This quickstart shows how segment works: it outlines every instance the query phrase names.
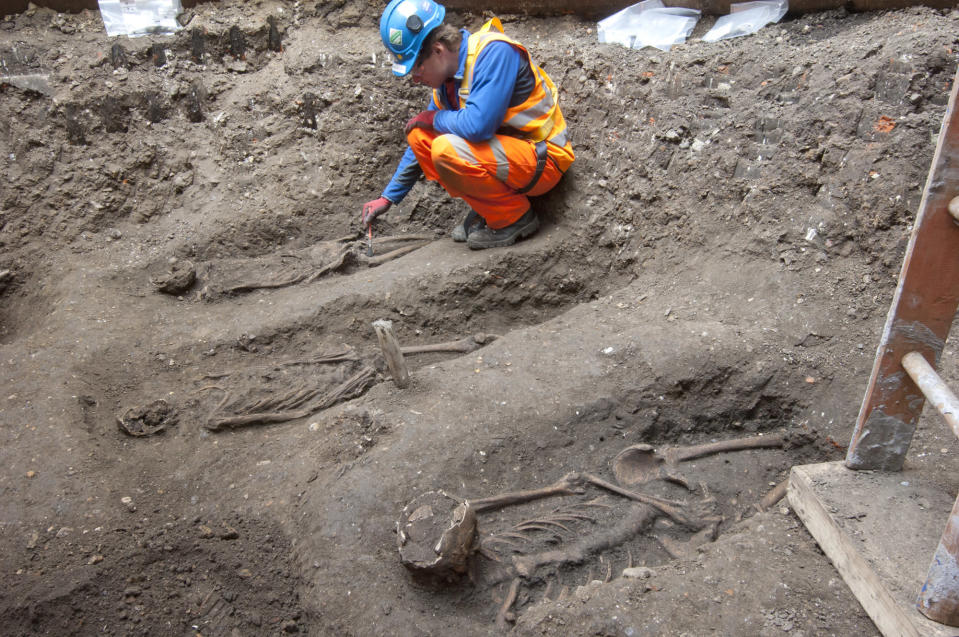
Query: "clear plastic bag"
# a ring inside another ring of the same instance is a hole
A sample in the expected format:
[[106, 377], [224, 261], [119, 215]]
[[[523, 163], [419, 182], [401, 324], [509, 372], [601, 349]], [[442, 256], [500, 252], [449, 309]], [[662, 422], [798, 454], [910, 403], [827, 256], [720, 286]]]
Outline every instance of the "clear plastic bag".
[[126, 35], [131, 36], [140, 36], [150, 34], [173, 34], [181, 28], [176, 19], [182, 11], [181, 0], [98, 0], [101, 15], [108, 36]]
[[730, 4], [730, 14], [720, 17], [715, 24], [703, 37], [703, 41], [711, 42], [724, 39], [748, 35], [756, 32], [768, 24], [778, 22], [784, 17], [788, 10], [788, 0], [755, 0], [748, 2]]
[[600, 42], [620, 44], [637, 50], [648, 46], [667, 51], [674, 45], [684, 42], [695, 26], [701, 14], [698, 10], [676, 7], [665, 7], [661, 0], [644, 0], [598, 22], [597, 33]]

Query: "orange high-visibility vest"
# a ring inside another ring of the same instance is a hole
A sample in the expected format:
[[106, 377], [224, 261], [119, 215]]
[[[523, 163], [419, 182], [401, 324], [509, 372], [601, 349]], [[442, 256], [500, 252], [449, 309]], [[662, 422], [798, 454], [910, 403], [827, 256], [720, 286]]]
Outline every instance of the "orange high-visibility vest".
[[[469, 94], [476, 59], [484, 47], [493, 41], [505, 41], [524, 54], [534, 74], [535, 86], [526, 100], [521, 104], [508, 108], [500, 133], [530, 140], [535, 143], [546, 141], [568, 152], [559, 155], [568, 155], [569, 161], [560, 161], [560, 171], [566, 171], [573, 158], [572, 148], [567, 138], [567, 126], [558, 104], [558, 92], [555, 85], [544, 70], [534, 64], [528, 51], [522, 45], [505, 35], [500, 20], [494, 17], [477, 32], [471, 35], [467, 42], [467, 55], [462, 83], [459, 92], [459, 105], [461, 109], [465, 107]], [[438, 93], [434, 90], [434, 101], [438, 107], [442, 108]]]

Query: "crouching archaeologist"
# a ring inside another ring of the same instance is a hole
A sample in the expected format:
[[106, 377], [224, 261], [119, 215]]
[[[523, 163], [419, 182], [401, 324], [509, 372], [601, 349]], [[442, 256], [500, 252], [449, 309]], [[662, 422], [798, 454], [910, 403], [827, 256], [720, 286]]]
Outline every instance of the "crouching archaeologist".
[[433, 88], [430, 106], [408, 121], [404, 130], [409, 145], [382, 196], [363, 205], [362, 222], [367, 226], [406, 196], [421, 174], [440, 183], [451, 196], [465, 200], [471, 209], [465, 220], [453, 229], [452, 238], [475, 249], [507, 246], [534, 233], [540, 225], [527, 197], [544, 194], [555, 186], [575, 159], [554, 83], [544, 71], [534, 64], [526, 48], [505, 35], [499, 20], [494, 17], [475, 34], [444, 24], [445, 7], [430, 0], [391, 0], [380, 19], [381, 40], [393, 56], [393, 74], [402, 77], [411, 74], [413, 81]]

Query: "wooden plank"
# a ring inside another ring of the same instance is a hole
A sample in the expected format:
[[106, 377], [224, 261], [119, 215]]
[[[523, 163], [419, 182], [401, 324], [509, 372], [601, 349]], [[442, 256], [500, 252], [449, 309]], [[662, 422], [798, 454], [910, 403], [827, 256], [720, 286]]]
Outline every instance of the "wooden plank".
[[949, 204], [959, 193], [959, 111], [955, 108], [959, 78], [959, 73], [952, 86], [951, 95], [898, 283], [881, 338], [870, 379], [853, 434], [846, 460], [849, 468], [893, 470], [901, 469], [925, 401], [922, 393], [901, 367], [902, 358], [911, 351], [918, 351], [936, 368], [959, 303], [959, 229], [949, 212]]
[[[929, 620], [916, 609], [915, 602], [923, 581], [923, 569], [932, 555], [952, 502], [949, 491], [954, 485], [934, 486], [931, 478], [913, 471], [907, 473], [880, 473], [852, 471], [839, 462], [793, 467], [789, 477], [788, 498], [790, 504], [883, 635], [945, 637], [955, 635], [955, 630]], [[926, 503], [925, 509], [917, 505], [920, 501]]]
[[394, 332], [392, 321], [380, 319], [372, 323], [383, 355], [396, 386], [402, 389], [408, 387], [410, 382], [410, 375], [400, 346]]
[[912, 637], [920, 637], [919, 632], [898, 609], [894, 601], [882, 586], [881, 582], [836, 523], [816, 495], [808, 475], [803, 472], [801, 467], [793, 467], [790, 476], [788, 495], [790, 504], [827, 556], [832, 562], [883, 635], [900, 635]]

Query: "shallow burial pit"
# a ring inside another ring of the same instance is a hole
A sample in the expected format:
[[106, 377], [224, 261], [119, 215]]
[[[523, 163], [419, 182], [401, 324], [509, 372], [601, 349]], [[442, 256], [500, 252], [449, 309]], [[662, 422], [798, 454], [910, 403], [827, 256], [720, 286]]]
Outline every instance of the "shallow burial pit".
[[[565, 244], [559, 251], [542, 248], [499, 254], [495, 261], [477, 260], [450, 271], [442, 267], [424, 277], [400, 275], [374, 278], [357, 250], [363, 243], [346, 240], [321, 242], [310, 248], [262, 257], [232, 256], [187, 264], [196, 271], [196, 282], [175, 290], [179, 298], [168, 303], [201, 316], [207, 303], [225, 308], [230, 321], [240, 318], [226, 336], [199, 343], [178, 338], [167, 341], [147, 371], [123, 375], [127, 400], [149, 402], [173, 391], [188, 414], [184, 418], [212, 430], [285, 422], [315, 414], [339, 402], [359, 396], [375, 384], [389, 378], [371, 324], [383, 318], [392, 322], [411, 369], [471, 353], [515, 330], [541, 323], [609, 290], [617, 279], [602, 275], [604, 260], [596, 258], [593, 267], [578, 267], [575, 246]], [[270, 313], [253, 333], [244, 332], [242, 319], [251, 304], [291, 305], [291, 293], [308, 301], [298, 310]], [[185, 262], [177, 260], [168, 265], [166, 277], [155, 270], [150, 277], [156, 298], [166, 303], [170, 278]], [[128, 390], [142, 378], [141, 397]], [[92, 366], [110, 368], [104, 360], [96, 360]], [[417, 238], [413, 245], [431, 241]]]
[[[619, 577], [648, 577], [649, 570], [682, 559], [694, 558], [702, 546], [737, 526], [737, 523], [775, 505], [784, 492], [778, 488], [792, 465], [827, 459], [836, 450], [817, 432], [800, 423], [794, 416], [802, 410], [798, 399], [774, 383], [729, 375], [727, 369], [699, 370], [696, 377], [677, 384], [601, 399], [582, 408], [573, 420], [538, 430], [517, 429], [513, 434], [486, 445], [457, 471], [459, 475], [485, 476], [489, 486], [483, 493], [450, 494], [439, 492], [423, 494], [410, 502], [397, 521], [398, 558], [412, 572], [409, 582], [413, 590], [439, 597], [456, 607], [473, 607], [477, 619], [506, 627], [530, 604], [544, 600], [571, 600], [578, 587]], [[449, 547], [452, 536], [468, 542], [472, 533], [452, 534], [463, 518], [462, 506], [469, 506], [469, 517], [475, 517], [476, 537], [467, 573], [457, 579], [446, 562], [426, 549], [441, 547], [455, 558], [461, 546]], [[670, 470], [632, 482], [617, 464], [624, 449], [650, 448]], [[724, 377], [726, 390], [709, 394], [700, 391], [710, 377]], [[434, 578], [424, 577], [424, 568], [434, 562], [445, 568]], [[742, 450], [722, 450], [717, 441], [742, 441]], [[426, 504], [435, 504], [437, 493], [446, 506], [428, 510], [432, 517], [425, 516]], [[437, 534], [433, 541], [424, 537], [423, 518], [430, 522], [427, 530]], [[444, 526], [434, 518], [450, 518]]]
[[[166, 432], [166, 436], [194, 436], [200, 428], [220, 430], [281, 423], [300, 419], [357, 396], [388, 377], [371, 323], [378, 319], [391, 320], [402, 347], [416, 350], [406, 356], [411, 370], [472, 353], [515, 330], [541, 323], [612, 289], [619, 280], [606, 274], [608, 263], [603, 250], [594, 250], [586, 266], [579, 262], [582, 247], [577, 239], [563, 238], [559, 244], [529, 242], [513, 251], [477, 255], [467, 252], [463, 263], [444, 255], [458, 248], [447, 239], [427, 235], [408, 244], [427, 250], [423, 242], [442, 241], [447, 244], [432, 247], [448, 260], [424, 275], [408, 274], [402, 265], [381, 276], [382, 268], [371, 269], [356, 250], [366, 245], [353, 239], [322, 241], [310, 247], [247, 257], [239, 247], [220, 246], [222, 257], [158, 262], [153, 269], [125, 268], [103, 274], [110, 286], [144, 299], [140, 314], [148, 316], [155, 311], [170, 318], [150, 325], [150, 338], [137, 337], [134, 352], [144, 357], [132, 360], [124, 349], [106, 345], [75, 366], [88, 383], [93, 407], [85, 407], [84, 418], [91, 430], [112, 433], [123, 414], [164, 398], [180, 416], [181, 427]], [[262, 312], [253, 324], [246, 317], [270, 305], [284, 310]], [[193, 338], [188, 327], [212, 336]], [[197, 253], [211, 254], [211, 243]], [[336, 267], [324, 269], [331, 259]]]
[[[295, 289], [319, 297], [317, 315], [308, 327], [319, 332], [356, 336], [356, 324], [386, 318], [414, 335], [484, 331], [501, 333], [548, 320], [576, 304], [592, 300], [634, 278], [630, 271], [614, 272], [612, 251], [587, 245], [585, 239], [563, 235], [555, 241], [534, 241], [513, 250], [484, 254], [471, 253], [430, 227], [416, 232], [398, 232], [374, 239], [374, 256], [369, 256], [367, 239], [356, 234], [312, 242], [306, 247], [276, 248], [274, 239], [249, 228], [248, 240], [272, 246], [267, 254], [252, 254], [234, 238], [217, 237], [190, 248], [194, 255], [187, 260], [176, 258], [150, 267], [150, 280], [154, 291], [177, 296], [187, 302], [228, 303], [252, 299], [266, 301], [278, 290]], [[444, 262], [415, 276], [404, 273], [410, 262], [392, 264], [391, 260], [412, 254], [428, 254]], [[176, 279], [184, 283], [171, 289], [170, 281]], [[287, 328], [278, 316], [276, 329]]]

